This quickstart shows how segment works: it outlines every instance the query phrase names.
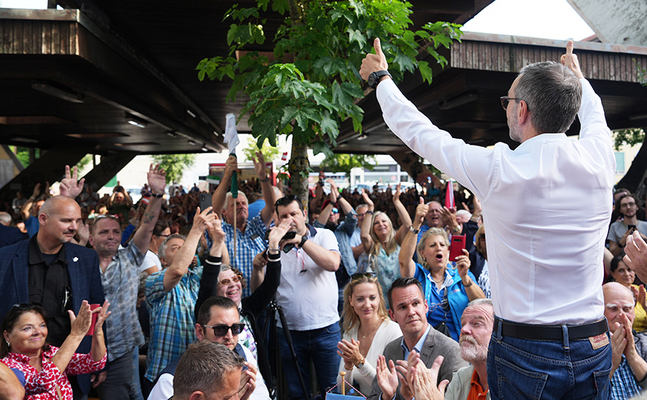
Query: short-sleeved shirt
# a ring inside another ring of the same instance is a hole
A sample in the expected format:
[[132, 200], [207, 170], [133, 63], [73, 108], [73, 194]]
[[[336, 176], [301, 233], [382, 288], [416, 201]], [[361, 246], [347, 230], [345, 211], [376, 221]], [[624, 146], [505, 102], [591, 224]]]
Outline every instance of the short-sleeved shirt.
[[139, 268], [144, 259], [144, 255], [132, 241], [128, 247], [120, 249], [106, 268], [105, 272], [101, 270], [101, 279], [105, 298], [110, 304], [111, 315], [106, 320], [108, 356], [108, 361], [111, 362], [127, 353], [136, 346], [142, 345], [145, 341], [139, 321], [136, 308], [139, 284]]
[[[303, 249], [295, 247], [287, 253], [281, 253], [281, 282], [277, 290], [276, 297], [278, 304], [282, 306], [290, 330], [304, 331], [322, 328], [339, 321], [339, 316], [337, 311], [338, 291], [335, 272], [325, 270], [317, 265]], [[312, 242], [328, 250], [339, 253], [337, 241], [332, 231], [325, 229], [312, 228], [316, 234], [313, 238], [308, 231], [307, 235]]]
[[160, 271], [149, 276], [146, 282], [146, 301], [151, 318], [151, 328], [148, 355], [148, 365], [145, 377], [152, 382], [167, 365], [182, 354], [191, 343], [196, 342], [195, 327], [194, 307], [197, 300], [203, 267], [189, 267], [187, 272], [176, 286], [167, 293], [164, 289], [164, 275], [167, 270]]
[[222, 228], [226, 235], [226, 244], [229, 254], [232, 266], [238, 269], [244, 274], [246, 281], [246, 286], [243, 290], [243, 297], [248, 297], [251, 293], [251, 284], [250, 279], [253, 268], [253, 258], [267, 247], [264, 238], [267, 228], [260, 215], [247, 222], [244, 234], [237, 227], [236, 244], [236, 252], [234, 258], [234, 231], [233, 226], [223, 220], [222, 224]]
[[[627, 225], [625, 225], [623, 221], [617, 221], [610, 225], [609, 232], [607, 238], [609, 240], [618, 243], [622, 237], [628, 229]], [[644, 235], [647, 236], [647, 222], [639, 220], [636, 226], [637, 230]]]

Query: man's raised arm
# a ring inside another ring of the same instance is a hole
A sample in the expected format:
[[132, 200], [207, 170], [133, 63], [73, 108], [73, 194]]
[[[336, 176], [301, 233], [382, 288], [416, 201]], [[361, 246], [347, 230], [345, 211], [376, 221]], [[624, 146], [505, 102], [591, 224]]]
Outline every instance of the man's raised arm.
[[152, 196], [145, 211], [138, 228], [134, 236], [132, 241], [142, 253], [146, 253], [150, 243], [155, 225], [158, 219], [161, 208], [166, 181], [165, 178], [165, 171], [158, 165], [150, 164], [149, 171], [147, 175], [148, 179], [148, 183], [151, 189]]

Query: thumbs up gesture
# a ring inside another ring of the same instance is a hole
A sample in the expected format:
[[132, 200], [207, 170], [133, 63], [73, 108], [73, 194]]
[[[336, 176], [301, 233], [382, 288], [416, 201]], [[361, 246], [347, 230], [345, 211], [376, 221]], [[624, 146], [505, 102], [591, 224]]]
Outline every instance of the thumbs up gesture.
[[388, 64], [384, 55], [381, 48], [380, 39], [376, 38], [374, 41], [375, 54], [368, 54], [362, 62], [360, 73], [361, 77], [365, 80], [368, 80], [369, 75], [374, 72], [382, 70], [388, 70]]

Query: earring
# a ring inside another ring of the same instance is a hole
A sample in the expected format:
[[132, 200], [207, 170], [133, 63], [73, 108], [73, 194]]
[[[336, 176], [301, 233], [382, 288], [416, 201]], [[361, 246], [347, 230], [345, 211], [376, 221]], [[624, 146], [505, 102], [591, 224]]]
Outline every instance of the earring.
[[8, 341], [6, 341], [8, 347], [11, 347], [10, 342]]

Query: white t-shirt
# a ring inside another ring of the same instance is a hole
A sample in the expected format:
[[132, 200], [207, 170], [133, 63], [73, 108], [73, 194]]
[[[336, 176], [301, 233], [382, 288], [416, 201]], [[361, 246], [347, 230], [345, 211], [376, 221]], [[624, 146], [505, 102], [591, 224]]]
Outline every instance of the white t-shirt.
[[152, 252], [153, 251], [148, 250], [145, 255], [145, 257], [143, 263], [141, 264], [139, 272], [143, 272], [148, 269], [155, 266], [157, 267], [157, 270], [152, 272], [157, 272], [162, 270], [162, 267], [161, 262], [158, 256]]
[[[319, 267], [308, 255], [305, 250], [294, 248], [287, 253], [281, 253], [281, 282], [276, 293], [276, 300], [282, 307], [290, 330], [304, 331], [322, 328], [339, 321], [337, 309], [338, 295], [338, 288], [335, 273]], [[312, 242], [326, 249], [339, 253], [337, 240], [332, 231], [325, 229], [317, 229], [315, 237], [308, 237]]]

